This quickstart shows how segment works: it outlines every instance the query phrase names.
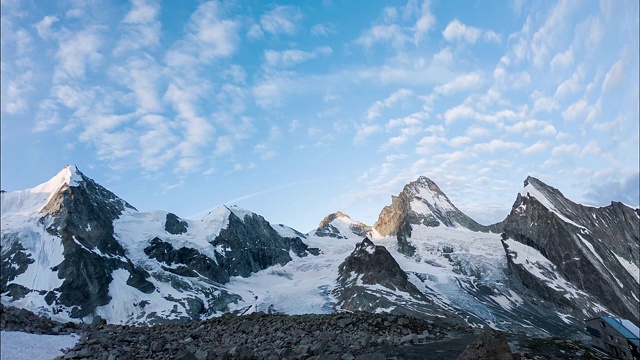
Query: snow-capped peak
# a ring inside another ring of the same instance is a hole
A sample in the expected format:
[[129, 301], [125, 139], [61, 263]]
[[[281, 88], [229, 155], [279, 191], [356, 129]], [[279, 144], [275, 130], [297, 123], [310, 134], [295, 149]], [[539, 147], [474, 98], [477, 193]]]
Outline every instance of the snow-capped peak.
[[361, 238], [370, 235], [371, 227], [362, 223], [362, 222], [352, 220], [348, 215], [340, 211], [327, 215], [320, 223], [317, 229], [309, 234], [314, 234], [317, 236], [323, 237], [327, 236], [337, 238]]
[[410, 189], [412, 190], [411, 199], [411, 209], [418, 214], [433, 214], [432, 208], [440, 209], [446, 212], [458, 211], [448, 198], [437, 185], [437, 184], [428, 178], [421, 175], [418, 180], [409, 184]]
[[28, 191], [36, 193], [53, 193], [57, 192], [60, 188], [66, 185], [70, 187], [79, 185], [83, 182], [83, 178], [82, 174], [75, 165], [67, 165], [62, 169], [53, 177], [50, 180], [31, 189], [27, 190]]
[[84, 180], [82, 173], [77, 168], [75, 165], [67, 165], [48, 181], [30, 189], [19, 191], [2, 193], [2, 205], [3, 213], [12, 213], [17, 212], [25, 214], [30, 213], [38, 213], [60, 189], [66, 186], [70, 187], [75, 186], [79, 186]]
[[321, 228], [331, 223], [335, 220], [339, 218], [345, 218], [345, 220], [349, 219], [348, 220], [349, 223], [353, 223], [355, 221], [352, 221], [350, 217], [346, 214], [340, 211], [337, 211], [337, 212], [327, 215], [320, 223], [318, 227]]
[[529, 198], [533, 197], [541, 204], [551, 211], [560, 213], [560, 209], [556, 205], [557, 201], [566, 200], [562, 194], [556, 189], [547, 185], [543, 182], [529, 175], [525, 180], [523, 189], [519, 192], [521, 196]]

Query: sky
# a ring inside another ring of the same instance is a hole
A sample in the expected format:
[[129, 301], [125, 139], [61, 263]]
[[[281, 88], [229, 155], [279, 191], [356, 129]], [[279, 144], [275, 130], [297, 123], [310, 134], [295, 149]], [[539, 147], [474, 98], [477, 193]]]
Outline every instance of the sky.
[[456, 206], [483, 225], [505, 219], [528, 174], [537, 177], [575, 201], [600, 207], [614, 200], [639, 205], [639, 88], [639, 5], [637, 0], [499, 1], [257, 1], [87, 1], [1, 0], [1, 187], [8, 191], [30, 188], [51, 178], [67, 164], [75, 164], [82, 172], [142, 211], [165, 210], [195, 221], [220, 204], [237, 205], [262, 215], [271, 223], [283, 223], [305, 232], [315, 228], [323, 217], [338, 210], [370, 225], [407, 183], [424, 174], [436, 182]]

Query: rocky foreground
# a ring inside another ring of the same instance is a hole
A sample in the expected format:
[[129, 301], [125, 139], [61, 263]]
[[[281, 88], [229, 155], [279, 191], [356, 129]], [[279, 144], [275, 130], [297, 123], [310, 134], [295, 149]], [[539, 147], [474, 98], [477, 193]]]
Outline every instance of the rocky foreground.
[[438, 318], [429, 320], [389, 314], [376, 314], [360, 312], [317, 315], [279, 315], [256, 313], [245, 316], [228, 315], [199, 322], [142, 327], [104, 324], [96, 326], [58, 323], [24, 310], [11, 307], [2, 307], [2, 331], [22, 331], [45, 334], [62, 334], [78, 332], [82, 339], [58, 359], [173, 359], [192, 360], [215, 359], [355, 359], [359, 360], [378, 359], [468, 359], [488, 358], [501, 359], [599, 359], [585, 344], [557, 339], [532, 339], [523, 334], [511, 335], [489, 330], [480, 330], [447, 323]]

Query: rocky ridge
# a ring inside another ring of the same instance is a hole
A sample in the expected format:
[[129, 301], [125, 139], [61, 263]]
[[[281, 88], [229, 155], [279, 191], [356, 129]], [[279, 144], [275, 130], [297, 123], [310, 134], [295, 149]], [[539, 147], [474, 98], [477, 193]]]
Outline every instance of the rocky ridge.
[[[640, 296], [640, 281], [637, 273], [640, 260], [640, 217], [637, 210], [616, 202], [608, 206], [596, 208], [575, 203], [565, 198], [560, 191], [530, 176], [525, 181], [523, 190], [518, 195], [511, 212], [503, 223], [504, 229], [503, 237], [509, 268], [515, 279], [523, 287], [522, 294], [540, 299], [577, 316], [595, 316], [593, 302], [604, 304], [612, 311], [637, 323], [640, 319], [638, 300]], [[552, 264], [552, 269], [586, 295], [574, 298], [559, 290], [552, 280], [535, 275], [538, 271], [527, 266], [518, 256], [517, 251], [520, 247], [506, 239], [512, 239], [536, 250]]]
[[[171, 321], [188, 321], [230, 311], [229, 304], [236, 304], [241, 297], [228, 293], [223, 286], [233, 276], [247, 277], [270, 266], [287, 264], [295, 256], [301, 257], [318, 254], [317, 249], [310, 249], [294, 231], [284, 237], [260, 215], [235, 207], [221, 207], [200, 222], [186, 221], [171, 213], [140, 213], [132, 206], [86, 176], [71, 164], [47, 182], [29, 190], [2, 194], [2, 273], [0, 287], [4, 301], [29, 304], [33, 309], [59, 319], [90, 322], [104, 318], [117, 323], [155, 323]], [[114, 287], [119, 293], [134, 294], [132, 300], [114, 298]], [[138, 229], [149, 229], [141, 234]]]
[[422, 176], [406, 185], [398, 196], [392, 196], [392, 204], [384, 207], [373, 228], [382, 236], [396, 235], [405, 231], [405, 224], [424, 225], [430, 227], [436, 227], [440, 226], [453, 227], [461, 226], [474, 231], [489, 231], [489, 227], [481, 225], [463, 213], [453, 205], [449, 199], [431, 179]]

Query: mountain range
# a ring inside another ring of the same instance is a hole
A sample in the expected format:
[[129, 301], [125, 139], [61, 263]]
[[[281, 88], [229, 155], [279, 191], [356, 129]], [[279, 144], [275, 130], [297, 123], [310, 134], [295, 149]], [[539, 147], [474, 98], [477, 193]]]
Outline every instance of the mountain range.
[[583, 320], [602, 312], [640, 322], [640, 210], [615, 201], [604, 207], [585, 206], [565, 198], [559, 190], [529, 176], [504, 221], [487, 226], [479, 224], [457, 208], [433, 181], [423, 176], [410, 183], [382, 209], [373, 227], [354, 220], [340, 211], [325, 217], [316, 229], [306, 234], [282, 224], [272, 224], [259, 214], [234, 206], [220, 206], [200, 220], [185, 219], [165, 211], [141, 212], [69, 164], [48, 181], [32, 189], [1, 193], [1, 303], [27, 309], [59, 321], [145, 325], [200, 320], [228, 313], [245, 314], [255, 312], [294, 314], [357, 311], [397, 313], [449, 322], [531, 334], [569, 336], [583, 328]]

